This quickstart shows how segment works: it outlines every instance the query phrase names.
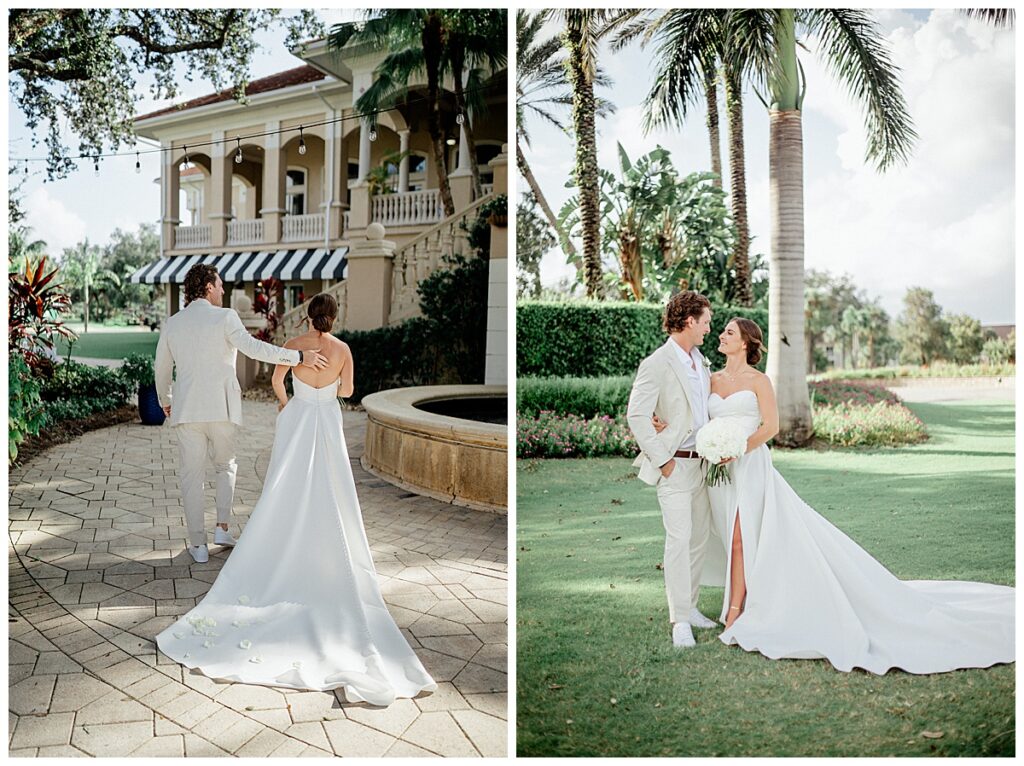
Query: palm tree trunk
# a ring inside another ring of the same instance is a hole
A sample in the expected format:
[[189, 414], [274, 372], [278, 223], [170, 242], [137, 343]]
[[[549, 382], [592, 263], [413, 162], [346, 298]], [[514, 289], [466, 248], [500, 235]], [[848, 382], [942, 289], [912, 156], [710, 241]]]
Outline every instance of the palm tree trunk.
[[578, 274], [583, 270], [575, 247], [567, 235], [558, 224], [557, 220], [535, 178], [517, 139], [517, 163], [520, 174], [525, 178], [535, 198], [556, 235], [566, 256], [576, 267]]
[[741, 306], [749, 307], [753, 305], [753, 300], [749, 258], [749, 248], [750, 242], [745, 173], [742, 85], [737, 72], [727, 66], [725, 72], [725, 90], [729, 132], [730, 194], [732, 217], [738, 233], [730, 261], [735, 272], [735, 278], [732, 288], [732, 296], [735, 303]]
[[566, 63], [569, 81], [573, 92], [572, 118], [576, 143], [574, 176], [579, 193], [586, 294], [588, 298], [601, 298], [603, 290], [600, 246], [598, 172], [595, 125], [595, 101], [593, 83], [584, 68], [581, 32], [574, 24], [569, 24], [564, 35], [564, 41], [569, 53]]
[[455, 211], [449, 183], [444, 138], [442, 132], [440, 116], [440, 69], [442, 48], [443, 28], [440, 16], [435, 12], [430, 12], [421, 37], [423, 46], [425, 66], [427, 75], [427, 107], [428, 115], [427, 126], [431, 141], [432, 152], [438, 173], [440, 194], [446, 217], [453, 216]]
[[771, 229], [771, 248], [769, 290], [769, 348], [766, 370], [774, 385], [777, 397], [780, 426], [776, 441], [782, 445], [799, 446], [809, 441], [813, 433], [805, 368], [804, 341], [804, 240], [802, 142], [802, 117], [798, 107], [799, 93], [796, 62], [794, 14], [790, 8], [781, 11], [777, 36], [782, 75], [772, 83], [773, 98], [770, 114], [769, 167]]
[[705, 77], [705, 92], [707, 112], [706, 117], [710, 143], [711, 171], [717, 176], [713, 183], [717, 188], [722, 188], [722, 166], [720, 144], [719, 115], [718, 111], [716, 77], [712, 72]]
[[89, 325], [89, 307], [90, 297], [89, 292], [90, 282], [88, 273], [86, 271], [84, 283], [84, 333], [88, 333]]

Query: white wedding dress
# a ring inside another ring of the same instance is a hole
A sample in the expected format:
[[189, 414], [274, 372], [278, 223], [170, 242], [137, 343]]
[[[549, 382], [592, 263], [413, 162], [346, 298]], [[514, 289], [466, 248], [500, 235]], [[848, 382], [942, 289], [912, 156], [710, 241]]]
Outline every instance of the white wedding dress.
[[263, 491], [238, 542], [208, 593], [195, 608], [156, 637], [160, 650], [173, 659], [208, 676], [231, 681], [306, 690], [328, 690], [343, 687], [348, 701], [386, 706], [399, 697], [412, 698], [422, 691], [434, 691], [437, 687], [394, 622], [383, 602], [363, 524], [342, 426], [342, 413], [337, 401], [337, 383], [317, 389], [293, 376], [294, 396], [278, 416], [272, 452]]
[[[900, 581], [857, 544], [802, 501], [773, 466], [768, 448], [762, 445], [730, 464], [731, 483], [708, 487], [714, 522], [727, 548], [726, 586], [721, 619], [725, 622], [730, 601], [731, 547], [732, 531], [739, 512], [747, 593], [744, 611], [731, 627], [720, 633], [720, 640], [772, 658], [826, 659], [839, 671], [861, 668], [880, 675], [895, 667], [917, 675], [1014, 662], [1014, 587], [970, 582]], [[734, 417], [752, 434], [760, 425], [761, 417], [755, 392], [742, 390], [725, 398], [713, 393], [708, 403], [711, 418]]]

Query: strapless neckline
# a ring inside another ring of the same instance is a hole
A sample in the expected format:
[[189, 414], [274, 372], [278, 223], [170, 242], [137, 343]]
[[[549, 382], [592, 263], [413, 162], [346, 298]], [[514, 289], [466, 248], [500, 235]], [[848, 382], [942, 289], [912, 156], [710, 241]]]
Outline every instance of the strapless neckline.
[[734, 392], [726, 397], [722, 397], [721, 395], [716, 392], [712, 392], [711, 396], [718, 396], [722, 401], [726, 401], [731, 398], [741, 393], [747, 393], [754, 394], [756, 399], [756, 393], [751, 390], [744, 390], [746, 389]]
[[299, 378], [293, 374], [293, 381], [296, 381], [300, 383], [304, 386], [314, 391], [321, 391], [329, 388], [333, 386], [337, 386], [338, 381], [336, 380], [323, 386], [319, 387], [314, 386], [303, 381]]

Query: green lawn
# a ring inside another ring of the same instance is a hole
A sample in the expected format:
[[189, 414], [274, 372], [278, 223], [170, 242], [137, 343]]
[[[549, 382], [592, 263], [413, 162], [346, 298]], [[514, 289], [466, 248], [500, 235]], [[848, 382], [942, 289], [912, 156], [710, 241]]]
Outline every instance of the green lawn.
[[[838, 673], [825, 661], [774, 661], [717, 641], [718, 630], [696, 630], [698, 647], [683, 652], [671, 646], [662, 572], [663, 530], [654, 490], [639, 483], [627, 459], [518, 461], [517, 753], [528, 756], [841, 756], [1014, 755], [1014, 665], [918, 677], [898, 671], [879, 677], [864, 672]], [[801, 496], [901, 578], [974, 580], [1014, 584], [1014, 411], [1011, 403], [909, 404], [928, 426], [932, 438], [924, 444], [896, 449], [773, 452], [774, 463]], [[723, 590], [704, 588], [699, 607], [717, 618]]]
[[[78, 357], [110, 359], [122, 359], [130, 353], [139, 353], [155, 356], [159, 332], [117, 331], [104, 330], [100, 332], [81, 333], [73, 345], [73, 356]], [[57, 344], [57, 352], [62, 358], [66, 358], [68, 351], [67, 344], [62, 341]]]

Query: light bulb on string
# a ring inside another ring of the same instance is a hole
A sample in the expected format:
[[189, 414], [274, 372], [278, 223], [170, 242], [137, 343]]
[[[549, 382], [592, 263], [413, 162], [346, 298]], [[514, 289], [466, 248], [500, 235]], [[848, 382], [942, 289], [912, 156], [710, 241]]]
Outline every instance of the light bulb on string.
[[136, 156], [135, 170], [137, 174], [141, 173], [141, 169], [140, 158], [139, 154], [137, 151]]
[[95, 176], [98, 178], [100, 174], [99, 169], [99, 156], [94, 156], [94, 168]]
[[24, 167], [24, 175], [27, 176], [29, 175], [29, 164], [26, 160]]
[[234, 160], [235, 164], [241, 164], [243, 161], [243, 156], [242, 151], [240, 145], [240, 139], [236, 137], [237, 148]]
[[378, 134], [375, 126], [370, 128], [368, 136], [369, 141], [373, 142], [377, 140]]
[[456, 123], [460, 126], [464, 124], [465, 120], [465, 119], [464, 115], [460, 112], [456, 115], [455, 119]]
[[300, 133], [298, 148], [298, 153], [301, 155], [306, 155], [307, 149], [304, 139], [303, 133], [303, 129], [300, 125], [299, 129]]
[[182, 164], [185, 165], [189, 164], [189, 160], [187, 148], [187, 145], [183, 145], [183, 157]]

